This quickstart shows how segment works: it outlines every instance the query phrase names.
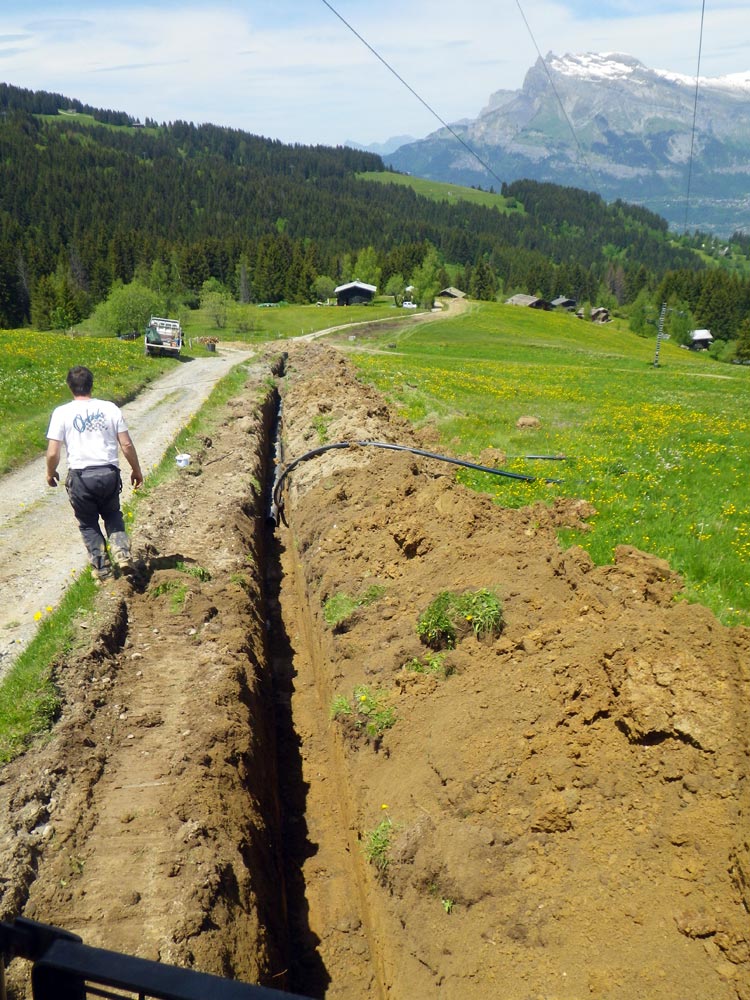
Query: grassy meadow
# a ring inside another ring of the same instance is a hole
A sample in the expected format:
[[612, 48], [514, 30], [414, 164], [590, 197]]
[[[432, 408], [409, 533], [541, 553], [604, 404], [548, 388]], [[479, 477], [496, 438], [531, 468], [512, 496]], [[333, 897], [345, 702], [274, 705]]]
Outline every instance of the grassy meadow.
[[25, 331], [0, 331], [0, 425], [3, 429], [0, 439], [0, 474], [32, 458], [46, 447], [46, 433], [51, 409], [72, 399], [64, 379], [70, 367], [81, 363], [92, 369], [95, 376], [94, 393], [112, 399], [120, 404], [133, 397], [140, 388], [164, 372], [175, 360], [144, 357], [142, 343], [51, 333], [36, 333]]
[[[598, 564], [610, 562], [617, 544], [630, 544], [664, 558], [685, 578], [687, 598], [708, 605], [725, 624], [750, 624], [750, 482], [746, 472], [750, 443], [750, 369], [720, 364], [665, 341], [655, 368], [655, 340], [638, 338], [617, 322], [601, 327], [565, 314], [546, 314], [497, 304], [476, 304], [458, 318], [421, 324], [394, 337], [368, 339], [368, 352], [353, 355], [362, 376], [395, 401], [401, 413], [418, 426], [434, 426], [445, 453], [477, 460], [488, 445], [509, 455], [506, 469], [539, 477], [533, 484], [462, 470], [458, 478], [510, 507], [561, 496], [590, 500], [597, 512], [587, 532], [564, 532], [563, 542], [583, 545]], [[517, 430], [515, 421], [524, 414], [539, 418], [539, 429]], [[566, 456], [566, 461], [545, 461], [524, 456]], [[545, 483], [545, 477], [562, 478], [561, 484]]]
[[373, 171], [358, 174], [359, 179], [385, 184], [394, 184], [411, 188], [417, 194], [435, 201], [457, 202], [463, 201], [497, 209], [505, 213], [512, 212], [524, 212], [523, 208], [514, 201], [509, 206], [507, 198], [499, 194], [464, 186], [420, 178], [410, 175], [394, 173], [390, 171]]
[[[254, 344], [308, 334], [330, 326], [392, 317], [397, 311], [391, 298], [377, 299], [369, 305], [340, 308], [335, 305], [299, 305], [282, 303], [265, 306], [234, 303], [228, 308], [223, 327], [217, 327], [215, 319], [207, 309], [182, 307], [168, 314], [180, 320], [188, 353], [200, 354], [201, 350], [200, 339], [206, 337], [215, 338], [219, 340]], [[96, 313], [80, 324], [76, 332], [88, 336], [102, 336], [104, 332], [96, 327]]]
[[285, 305], [268, 308], [253, 306], [238, 307], [227, 327], [218, 330], [214, 321], [200, 310], [188, 313], [183, 322], [185, 344], [181, 360], [144, 355], [142, 340], [126, 341], [98, 336], [87, 321], [73, 336], [58, 332], [40, 333], [25, 330], [0, 331], [0, 461], [0, 475], [32, 458], [46, 447], [46, 432], [51, 409], [71, 398], [64, 380], [68, 369], [77, 364], [87, 365], [95, 374], [95, 394], [122, 404], [135, 396], [140, 389], [176, 364], [183, 364], [192, 356], [208, 354], [198, 339], [207, 335], [228, 342], [259, 343], [305, 334], [336, 325], [391, 318], [397, 313], [390, 300], [386, 303], [347, 308]]

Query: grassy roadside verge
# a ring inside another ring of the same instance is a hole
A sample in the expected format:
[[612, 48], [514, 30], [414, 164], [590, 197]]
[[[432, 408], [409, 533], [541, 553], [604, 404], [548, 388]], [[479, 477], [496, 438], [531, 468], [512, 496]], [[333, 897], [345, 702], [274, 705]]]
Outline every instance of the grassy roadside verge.
[[92, 369], [95, 377], [94, 395], [111, 399], [120, 405], [132, 398], [147, 384], [162, 375], [174, 365], [174, 359], [144, 357], [141, 344], [108, 338], [75, 337], [62, 334], [37, 334], [30, 331], [0, 331], [0, 426], [13, 429], [13, 434], [4, 434], [0, 440], [0, 473], [6, 472], [43, 452], [46, 446], [45, 436], [52, 408], [71, 399], [65, 380], [69, 368], [80, 363]]
[[[18, 658], [0, 684], [0, 764], [6, 763], [23, 752], [32, 741], [47, 732], [58, 716], [61, 708], [60, 694], [54, 680], [54, 665], [74, 649], [77, 620], [94, 610], [98, 591], [87, 568], [75, 581], [63, 596], [57, 608], [42, 619], [35, 637]], [[147, 476], [143, 487], [124, 508], [128, 525], [136, 524], [139, 498], [146, 495], [162, 482], [178, 474], [173, 456], [181, 451], [197, 450], [198, 437], [212, 434], [221, 420], [224, 408], [229, 400], [242, 392], [247, 376], [247, 364], [243, 363], [232, 369], [214, 388], [204, 405], [181, 431], [166, 451], [159, 465]], [[268, 388], [264, 385], [259, 388], [258, 400]]]
[[41, 621], [36, 636], [16, 660], [12, 668], [0, 685], [0, 764], [6, 763], [22, 752], [33, 737], [48, 730], [57, 717], [61, 706], [59, 693], [53, 681], [53, 669], [56, 661], [71, 651], [76, 635], [75, 621], [93, 609], [96, 590], [90, 571], [86, 570], [67, 590], [57, 608]]

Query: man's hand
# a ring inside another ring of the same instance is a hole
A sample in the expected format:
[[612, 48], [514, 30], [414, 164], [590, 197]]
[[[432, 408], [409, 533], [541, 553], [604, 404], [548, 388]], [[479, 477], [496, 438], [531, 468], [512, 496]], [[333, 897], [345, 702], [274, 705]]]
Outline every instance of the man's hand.
[[118, 440], [123, 453], [131, 468], [130, 482], [136, 490], [142, 485], [144, 478], [137, 455], [135, 447], [128, 431], [118, 432]]
[[49, 439], [46, 454], [46, 481], [49, 486], [54, 487], [58, 486], [59, 476], [57, 469], [61, 456], [62, 442], [53, 439]]

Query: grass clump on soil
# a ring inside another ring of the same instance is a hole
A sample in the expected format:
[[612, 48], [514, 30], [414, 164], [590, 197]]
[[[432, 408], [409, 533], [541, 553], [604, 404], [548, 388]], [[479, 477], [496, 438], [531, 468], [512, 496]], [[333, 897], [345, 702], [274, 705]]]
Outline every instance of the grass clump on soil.
[[345, 695], [338, 695], [333, 698], [330, 710], [330, 715], [333, 720], [346, 716], [351, 716], [353, 713], [351, 705], [349, 701]]
[[86, 571], [67, 591], [57, 609], [50, 612], [42, 619], [36, 636], [20, 655], [0, 685], [0, 763], [6, 763], [23, 752], [33, 738], [50, 729], [60, 712], [60, 697], [53, 680], [53, 665], [56, 659], [67, 654], [73, 648], [76, 633], [75, 622], [83, 613], [92, 609], [97, 590], [90, 572]]
[[247, 593], [251, 593], [251, 578], [245, 573], [240, 571], [238, 572], [232, 572], [229, 578], [231, 582], [240, 587]]
[[317, 434], [319, 444], [322, 445], [329, 443], [329, 427], [332, 420], [332, 415], [322, 413], [315, 416], [312, 421], [313, 427]]
[[483, 589], [461, 593], [450, 591], [442, 591], [419, 617], [416, 628], [417, 633], [423, 643], [436, 650], [455, 648], [458, 635], [471, 630], [479, 638], [500, 633], [503, 626], [503, 612], [500, 600], [491, 590]]
[[198, 565], [188, 565], [181, 561], [180, 561], [175, 564], [175, 568], [179, 571], [195, 578], [201, 582], [206, 582], [211, 580], [211, 573], [206, 569]]
[[437, 652], [429, 653], [422, 658], [415, 657], [408, 661], [403, 665], [404, 669], [413, 673], [428, 674], [432, 674], [437, 676], [446, 677], [455, 671], [449, 665], [445, 663], [445, 653]]
[[370, 740], [379, 741], [385, 732], [394, 725], [397, 720], [395, 709], [387, 703], [387, 691], [373, 691], [366, 685], [360, 685], [354, 688], [351, 700], [343, 695], [335, 696], [331, 706], [331, 718], [336, 719], [347, 719], [356, 731], [365, 734]]
[[378, 869], [379, 873], [384, 874], [389, 866], [390, 860], [389, 854], [393, 832], [393, 821], [388, 816], [364, 836], [363, 849], [366, 859]]
[[189, 589], [187, 585], [176, 580], [165, 580], [150, 588], [149, 594], [154, 600], [165, 595], [169, 595], [169, 602], [170, 608], [173, 613], [179, 613], [184, 606], [187, 595]]
[[380, 585], [371, 585], [359, 597], [353, 597], [343, 592], [338, 592], [326, 599], [323, 605], [323, 617], [326, 624], [333, 629], [339, 628], [348, 621], [358, 608], [369, 605], [377, 601], [385, 592], [385, 588]]

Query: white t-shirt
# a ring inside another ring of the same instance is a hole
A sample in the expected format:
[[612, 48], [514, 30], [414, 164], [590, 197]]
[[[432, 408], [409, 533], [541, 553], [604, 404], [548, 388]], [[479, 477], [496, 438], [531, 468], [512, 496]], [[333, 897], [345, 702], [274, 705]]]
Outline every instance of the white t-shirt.
[[119, 467], [118, 452], [118, 434], [128, 429], [120, 408], [110, 401], [87, 398], [74, 400], [55, 409], [52, 414], [47, 434], [48, 439], [63, 442], [66, 448], [68, 468], [81, 469], [91, 466], [114, 465]]

